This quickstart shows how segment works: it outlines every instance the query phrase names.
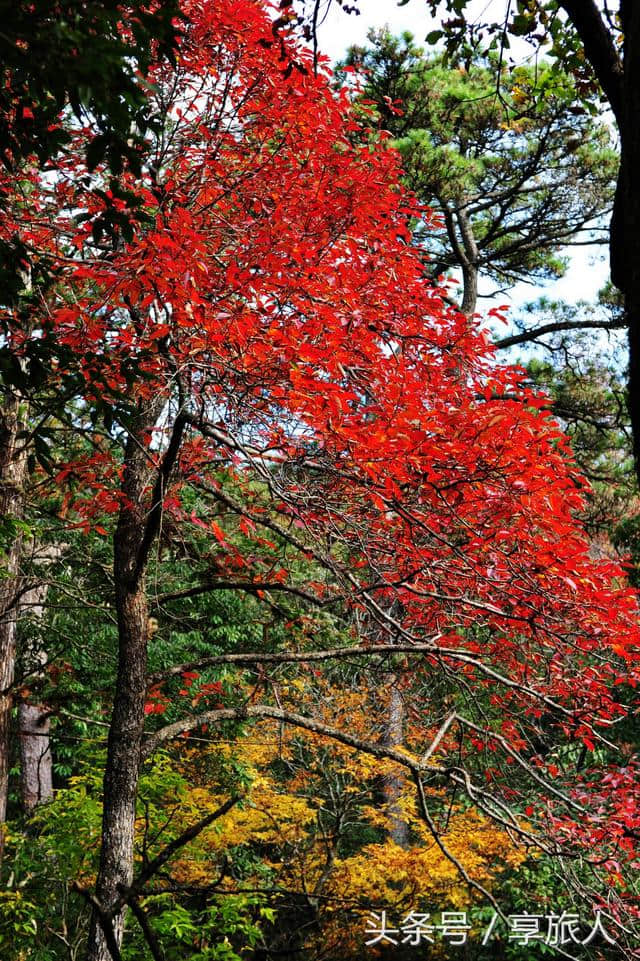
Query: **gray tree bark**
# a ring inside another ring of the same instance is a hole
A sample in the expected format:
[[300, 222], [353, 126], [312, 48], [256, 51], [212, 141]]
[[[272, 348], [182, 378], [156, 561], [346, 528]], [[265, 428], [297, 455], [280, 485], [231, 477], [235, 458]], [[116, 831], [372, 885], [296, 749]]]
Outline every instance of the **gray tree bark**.
[[[386, 776], [382, 787], [390, 817], [389, 838], [403, 848], [407, 848], [409, 844], [409, 827], [400, 810], [399, 803], [405, 783], [405, 777], [401, 774]], [[404, 703], [396, 675], [389, 675], [386, 682], [390, 691], [385, 741], [385, 745], [389, 747], [402, 747], [404, 743], [404, 731], [405, 709]]]
[[18, 705], [21, 771], [20, 780], [22, 807], [26, 814], [31, 814], [38, 805], [53, 800], [52, 768], [52, 756], [50, 744], [50, 720], [47, 706], [42, 704], [34, 704], [24, 701]]
[[[20, 786], [23, 809], [28, 815], [40, 804], [45, 803], [53, 798], [52, 757], [50, 742], [50, 712], [47, 704], [22, 699], [18, 705], [18, 719], [20, 750]], [[24, 617], [39, 621], [43, 618], [48, 588], [47, 584], [40, 584], [22, 594], [20, 609]], [[47, 661], [46, 646], [37, 640], [20, 652], [26, 672], [31, 679], [40, 680]], [[53, 545], [38, 552], [38, 561], [48, 563], [57, 560], [61, 553], [61, 546]]]
[[18, 526], [11, 530], [10, 524], [18, 525], [22, 518], [24, 506], [24, 487], [27, 470], [27, 457], [24, 445], [19, 442], [18, 435], [26, 426], [26, 405], [16, 392], [7, 399], [0, 409], [0, 517], [7, 526], [8, 540], [3, 561], [4, 575], [0, 580], [0, 867], [4, 856], [5, 833], [9, 782], [11, 719], [15, 670], [17, 618], [19, 605], [20, 565], [22, 537]]

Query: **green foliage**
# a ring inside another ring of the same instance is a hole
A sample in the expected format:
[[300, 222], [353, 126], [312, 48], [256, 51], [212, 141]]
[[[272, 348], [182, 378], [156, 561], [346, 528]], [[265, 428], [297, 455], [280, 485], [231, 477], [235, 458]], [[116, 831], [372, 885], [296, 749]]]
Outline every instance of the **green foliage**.
[[58, 792], [54, 801], [40, 808], [24, 829], [18, 823], [9, 832], [6, 856], [11, 865], [11, 873], [0, 895], [0, 952], [7, 961], [51, 961], [68, 957], [65, 940], [72, 950], [78, 950], [86, 935], [88, 915], [84, 901], [72, 892], [73, 882], [87, 883], [95, 876], [101, 820], [101, 805], [100, 801], [101, 773], [99, 765], [87, 763], [83, 776], [71, 778], [66, 788]]
[[[598, 85], [595, 79], [593, 65], [585, 54], [581, 36], [576, 23], [584, 29], [584, 23], [589, 22], [590, 10], [585, 4], [585, 21], [572, 12], [570, 16], [561, 16], [557, 0], [515, 0], [506, 7], [506, 16], [499, 5], [487, 4], [480, 13], [470, 9], [470, 0], [427, 0], [430, 14], [441, 18], [440, 27], [429, 34], [427, 42], [441, 44], [450, 59], [479, 50], [497, 51], [505, 61], [512, 47], [512, 40], [525, 41], [530, 45], [531, 59], [537, 59], [542, 52], [549, 58], [550, 68], [555, 75], [569, 74], [574, 78], [583, 107], [591, 112], [597, 112]], [[606, 8], [606, 29], [610, 31], [612, 42], [621, 46], [622, 34], [619, 14]], [[490, 19], [497, 11], [498, 19]]]
[[[369, 95], [376, 101], [379, 123], [390, 131], [405, 159], [408, 180], [422, 198], [440, 208], [446, 222], [431, 250], [437, 272], [455, 267], [476, 248], [472, 266], [501, 284], [523, 277], [538, 280], [563, 273], [561, 245], [609, 203], [614, 159], [606, 130], [571, 112], [576, 93], [571, 79], [552, 69], [517, 68], [506, 81], [498, 54], [468, 54], [451, 67], [438, 57], [425, 57], [407, 34], [400, 42], [385, 34], [361, 58], [371, 67]], [[58, 782], [57, 798], [25, 825], [16, 820], [7, 851], [13, 872], [0, 901], [0, 947], [10, 961], [60, 961], [77, 950], [87, 930], [86, 903], [70, 889], [74, 881], [92, 888], [99, 830], [102, 759], [94, 756], [110, 711], [117, 652], [110, 556], [100, 531], [112, 531], [113, 517], [94, 515], [95, 531], [65, 534], [64, 552], [52, 573], [46, 615], [41, 624], [21, 624], [21, 642], [46, 638], [49, 663], [36, 688], [55, 714], [53, 741]], [[384, 845], [389, 826], [375, 806], [382, 792], [377, 772], [332, 761], [332, 752], [301, 736], [263, 766], [261, 791], [240, 810], [238, 834], [218, 839], [223, 827], [215, 823], [185, 851], [180, 877], [171, 864], [150, 883], [139, 902], [169, 961], [236, 961], [258, 948], [276, 915], [263, 895], [223, 891], [220, 881], [272, 886], [280, 871], [292, 905], [277, 916], [298, 939], [298, 918], [318, 920], [312, 896], [295, 897], [301, 879], [314, 882], [307, 890], [330, 890], [333, 860], [355, 861], [365, 847], [378, 848], [390, 885], [403, 885], [404, 853], [399, 853], [393, 878]], [[230, 651], [303, 649], [309, 644], [349, 644], [350, 632], [327, 610], [317, 616], [308, 634], [298, 600], [284, 596], [266, 605], [255, 589], [215, 589], [216, 579], [229, 567], [221, 549], [192, 525], [178, 524], [167, 510], [157, 550], [148, 568], [149, 596], [159, 628], [150, 641], [149, 672]], [[176, 753], [160, 755], [143, 772], [139, 788], [136, 871], [223, 799], [250, 786], [255, 772], [242, 755], [243, 722], [216, 726], [215, 739], [231, 747], [211, 746], [206, 730], [197, 731]], [[248, 704], [260, 682], [286, 701], [289, 670], [275, 668], [269, 677], [206, 666], [187, 682], [184, 671], [161, 684], [162, 718], [148, 717], [147, 730], [207, 706]], [[513, 873], [498, 878], [488, 857], [485, 868], [502, 902], [530, 911], [532, 890], [545, 903], [558, 892], [547, 865], [534, 861], [516, 882]], [[137, 160], [119, 144], [117, 132], [100, 131], [89, 146], [89, 167], [105, 162], [116, 172]], [[336, 703], [338, 692], [348, 689], [347, 667], [337, 667], [342, 676], [325, 669], [315, 697], [332, 715], [351, 713], [356, 731], [357, 703]], [[97, 407], [91, 426], [78, 410], [76, 423], [112, 442], [122, 438], [127, 408]], [[586, 381], [559, 377], [555, 368], [532, 364], [531, 378], [549, 383], [565, 412]], [[58, 100], [81, 114], [87, 109], [100, 116], [101, 86], [68, 90], [74, 76], [64, 75]], [[250, 538], [231, 532], [244, 556], [251, 555], [251, 577], [273, 572], [283, 554], [282, 543], [253, 552]], [[59, 432], [40, 427], [33, 465], [52, 472]], [[149, 955], [141, 930], [130, 916], [123, 951], [124, 961], [137, 961]], [[46, 360], [60, 356], [45, 337], [29, 362], [38, 388], [46, 388]], [[150, 123], [142, 87], [118, 103], [133, 110], [141, 132]], [[225, 517], [186, 494], [182, 509], [215, 522], [225, 534]], [[596, 370], [584, 401], [592, 409], [597, 388], [610, 407], [612, 384], [598, 384]], [[123, 232], [127, 225], [110, 213], [94, 235]], [[314, 569], [299, 558], [287, 569], [292, 580]], [[460, 851], [472, 848], [461, 805]], [[598, 467], [610, 450], [594, 442], [593, 461]], [[500, 710], [487, 704], [487, 716], [499, 731]], [[46, 142], [35, 148], [41, 158], [60, 145]], [[574, 747], [561, 761], [575, 766], [579, 759]], [[350, 896], [351, 888], [337, 885], [337, 902]], [[304, 816], [291, 816], [293, 801], [303, 802]], [[385, 705], [373, 703], [371, 715], [381, 717]], [[522, 13], [514, 32], [529, 29]], [[200, 697], [209, 685], [217, 688], [207, 701]], [[54, 523], [42, 536], [57, 540]], [[264, 490], [263, 509], [269, 511], [270, 492]], [[402, 657], [386, 667], [402, 671]], [[436, 874], [426, 859], [426, 879]], [[363, 881], [369, 864], [362, 858]]]
[[618, 323], [615, 305], [603, 304], [596, 306], [580, 303], [572, 305], [542, 299], [528, 307], [515, 321], [517, 331], [531, 329], [532, 319], [541, 330], [547, 325], [552, 329], [545, 339], [546, 351], [544, 357], [525, 355], [527, 370], [533, 384], [551, 397], [550, 408], [570, 436], [577, 463], [590, 485], [586, 522], [592, 536], [604, 534], [612, 538], [615, 547], [622, 547], [624, 538], [615, 533], [616, 527], [632, 502], [636, 489], [631, 450], [626, 388], [624, 384], [625, 345], [617, 332], [599, 334], [587, 329], [578, 331], [579, 324], [598, 324], [615, 327]]
[[621, 519], [614, 529], [612, 536], [613, 543], [622, 553], [628, 557], [630, 565], [629, 570], [629, 580], [636, 588], [640, 588], [640, 517], [633, 515]]
[[606, 125], [591, 118], [577, 103], [575, 81], [546, 62], [507, 68], [496, 51], [468, 50], [452, 59], [423, 51], [408, 32], [398, 38], [385, 31], [369, 33], [369, 46], [351, 49], [346, 63], [364, 71], [364, 99], [374, 102], [376, 124], [390, 132], [404, 159], [407, 185], [443, 217], [443, 225], [435, 245], [430, 232], [427, 244], [434, 274], [462, 265], [465, 260], [501, 287], [522, 280], [533, 283], [562, 275], [567, 264], [561, 252], [583, 228], [592, 229], [611, 204], [617, 160]]
[[[86, 936], [88, 917], [85, 900], [74, 892], [74, 883], [91, 889], [97, 868], [102, 808], [101, 801], [103, 757], [86, 751], [81, 774], [70, 777], [51, 803], [40, 807], [26, 825], [14, 822], [7, 839], [6, 858], [12, 870], [0, 896], [0, 953], [5, 961], [53, 961], [68, 958], [67, 948], [77, 951]], [[261, 922], [273, 920], [273, 914], [259, 894], [237, 895], [223, 893], [202, 903], [202, 899], [178, 889], [142, 897], [141, 905], [166, 950], [166, 961], [180, 961], [187, 949], [194, 961], [235, 961], [261, 938]], [[186, 827], [173, 817], [180, 808], [193, 823], [204, 813], [189, 803], [190, 785], [170, 756], [160, 753], [142, 774], [138, 802], [138, 860], [154, 857]], [[207, 771], [210, 784], [222, 791], [232, 791], [247, 783], [246, 771], [232, 759], [228, 759]], [[145, 956], [144, 939], [131, 918], [122, 956], [133, 961]]]
[[0, 518], [0, 579], [7, 577], [6, 567], [6, 563], [10, 549], [17, 539], [22, 538], [27, 538], [31, 536], [31, 527], [27, 522], [18, 518], [7, 517]]
[[115, 174], [121, 171], [124, 160], [136, 167], [143, 135], [153, 120], [145, 86], [137, 77], [146, 73], [154, 44], [161, 56], [172, 58], [176, 40], [175, 20], [180, 18], [178, 3], [173, 2], [158, 4], [152, 12], [146, 4], [134, 2], [126, 12], [120, 6], [98, 0], [87, 3], [64, 2], [55, 5], [39, 0], [32, 2], [3, 3], [0, 7], [3, 27], [0, 39], [0, 60], [2, 64], [2, 82], [0, 96], [0, 159], [11, 168], [33, 153], [42, 164], [68, 141], [68, 134], [58, 121], [60, 111], [69, 104], [78, 121], [86, 122], [89, 117], [95, 125], [95, 134], [88, 145], [88, 159], [90, 170], [105, 158]]
[[[273, 911], [264, 905], [264, 899], [256, 895], [223, 895], [200, 910], [177, 904], [173, 895], [166, 894], [144, 899], [142, 906], [149, 916], [152, 928], [161, 944], [170, 946], [164, 950], [165, 961], [182, 961], [186, 956], [192, 961], [238, 961], [260, 942], [262, 935], [260, 922], [273, 920]], [[125, 942], [123, 957], [126, 961], [138, 961], [144, 944], [134, 935]]]

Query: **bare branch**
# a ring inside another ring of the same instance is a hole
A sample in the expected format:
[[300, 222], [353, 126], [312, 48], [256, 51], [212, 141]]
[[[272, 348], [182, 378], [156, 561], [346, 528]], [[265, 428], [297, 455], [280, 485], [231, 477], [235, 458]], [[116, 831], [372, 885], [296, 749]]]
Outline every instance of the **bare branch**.
[[567, 321], [551, 322], [529, 330], [502, 338], [494, 343], [495, 349], [504, 349], [518, 344], [532, 342], [547, 334], [562, 331], [591, 329], [606, 330], [624, 329], [627, 325], [626, 320], [621, 319], [610, 321]]

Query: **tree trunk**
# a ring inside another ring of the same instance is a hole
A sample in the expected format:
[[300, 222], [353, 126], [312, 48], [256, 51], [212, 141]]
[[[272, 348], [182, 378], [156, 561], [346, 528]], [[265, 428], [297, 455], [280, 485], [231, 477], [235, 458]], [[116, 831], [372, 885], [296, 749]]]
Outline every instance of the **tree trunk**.
[[[103, 819], [101, 857], [96, 892], [96, 896], [105, 912], [111, 911], [119, 896], [118, 885], [130, 886], [133, 878], [135, 811], [144, 720], [147, 652], [147, 604], [144, 586], [143, 581], [132, 591], [120, 582], [116, 587], [119, 630], [119, 660], [115, 699], [108, 741], [108, 752], [103, 791]], [[107, 961], [110, 957], [103, 930], [94, 910], [91, 924], [88, 955], [89, 961]], [[112, 925], [117, 944], [121, 944], [124, 927], [124, 911], [117, 911], [113, 919]], [[122, 543], [116, 555], [123, 559], [126, 549]]]
[[[403, 791], [404, 781], [402, 774], [385, 776], [383, 788], [385, 798], [390, 817], [389, 838], [403, 848], [407, 848], [409, 844], [409, 827], [407, 822], [402, 816], [399, 806], [399, 801]], [[402, 747], [404, 742], [404, 719], [405, 713], [404, 704], [398, 684], [398, 678], [394, 675], [390, 675], [387, 682], [390, 691], [390, 695], [385, 743], [388, 747]]]
[[[123, 499], [114, 540], [114, 578], [119, 637], [118, 667], [113, 710], [109, 734], [103, 793], [103, 814], [101, 856], [95, 895], [105, 915], [113, 914], [111, 924], [117, 945], [121, 944], [124, 928], [125, 911], [117, 909], [120, 885], [130, 886], [133, 876], [135, 812], [144, 724], [144, 707], [146, 695], [147, 643], [148, 610], [145, 583], [146, 554], [142, 553], [151, 509], [146, 494], [151, 473], [148, 449], [149, 434], [162, 408], [161, 398], [144, 409], [133, 426], [126, 448], [122, 486]], [[94, 909], [91, 920], [87, 961], [109, 961], [111, 956], [98, 913]]]
[[[48, 705], [25, 700], [21, 700], [18, 706], [18, 719], [21, 763], [20, 768], [20, 782], [22, 806], [26, 814], [30, 814], [40, 804], [45, 803], [53, 798], [52, 767], [52, 757], [50, 745], [50, 713]], [[23, 593], [20, 603], [21, 617], [42, 621], [48, 588], [45, 582]], [[48, 660], [45, 645], [39, 640], [21, 650], [25, 671], [31, 678], [42, 679], [44, 666]], [[38, 551], [38, 561], [53, 563], [61, 556], [62, 548], [58, 545], [52, 545]]]
[[22, 701], [18, 707], [21, 767], [20, 775], [21, 795], [23, 810], [27, 815], [31, 814], [38, 805], [50, 801], [53, 797], [52, 770], [52, 757], [49, 738], [50, 728], [49, 712], [46, 705]]
[[632, 426], [636, 475], [640, 484], [640, 244], [638, 234], [640, 227], [640, 187], [638, 177], [640, 169], [640, 8], [627, 0], [621, 7], [624, 36], [624, 61], [622, 122], [620, 126], [621, 148], [621, 161], [611, 233], [612, 280], [624, 293], [626, 318], [629, 330], [629, 410]]
[[622, 58], [614, 36], [603, 17], [598, 4], [592, 0], [560, 0], [560, 4], [574, 26], [590, 63], [615, 116], [620, 136], [620, 163], [610, 233], [610, 257], [612, 281], [624, 295], [625, 317], [629, 331], [629, 376], [628, 405], [632, 428], [636, 475], [640, 485], [640, 245], [638, 241], [638, 225], [640, 221], [640, 190], [638, 186], [638, 173], [640, 167], [640, 8], [636, 0], [621, 0], [619, 11], [623, 38]]
[[471, 223], [464, 208], [459, 208], [457, 212], [457, 218], [461, 233], [464, 256], [461, 262], [463, 277], [463, 296], [460, 308], [461, 312], [467, 317], [471, 317], [477, 309], [478, 293], [478, 265], [479, 253]]
[[444, 198], [438, 197], [443, 208], [447, 235], [455, 260], [462, 270], [463, 278], [463, 293], [460, 305], [460, 310], [466, 317], [470, 317], [476, 312], [478, 296], [479, 253], [471, 222], [464, 207], [460, 206], [452, 209]]
[[26, 406], [17, 393], [8, 399], [0, 410], [0, 513], [5, 555], [2, 559], [3, 576], [0, 580], [0, 867], [4, 852], [4, 828], [7, 812], [10, 760], [10, 732], [15, 664], [17, 615], [19, 600], [19, 572], [22, 538], [18, 524], [23, 517], [24, 495], [24, 485], [27, 468], [26, 451], [16, 435], [25, 428]]

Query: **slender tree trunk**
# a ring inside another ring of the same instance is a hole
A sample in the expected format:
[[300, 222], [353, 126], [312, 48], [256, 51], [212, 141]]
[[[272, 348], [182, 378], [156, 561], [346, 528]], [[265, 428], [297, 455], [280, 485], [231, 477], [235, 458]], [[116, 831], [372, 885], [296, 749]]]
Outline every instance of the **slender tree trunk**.
[[[118, 666], [113, 710], [109, 734], [103, 793], [103, 815], [101, 856], [96, 888], [96, 897], [104, 913], [113, 912], [119, 898], [119, 885], [130, 886], [133, 876], [135, 813], [143, 735], [147, 664], [148, 612], [144, 575], [148, 553], [143, 547], [148, 531], [148, 520], [153, 508], [148, 499], [148, 485], [151, 475], [148, 451], [148, 437], [163, 407], [161, 398], [143, 409], [132, 428], [126, 448], [122, 487], [123, 499], [114, 540], [114, 576], [119, 638]], [[108, 961], [111, 957], [97, 912], [93, 910], [87, 954], [89, 961]], [[112, 925], [117, 945], [121, 944], [124, 928], [124, 910], [119, 910], [113, 915]]]
[[478, 265], [479, 253], [471, 223], [464, 208], [459, 208], [457, 212], [457, 218], [461, 233], [464, 256], [461, 262], [463, 277], [463, 296], [460, 309], [465, 316], [470, 317], [477, 311], [478, 289]]
[[[20, 747], [20, 784], [23, 809], [28, 815], [40, 804], [50, 801], [53, 797], [52, 758], [50, 743], [50, 713], [48, 705], [28, 700], [21, 700], [18, 706], [18, 720]], [[25, 592], [20, 600], [20, 609], [25, 618], [42, 621], [48, 588], [45, 582]], [[46, 646], [39, 639], [24, 649], [21, 654], [27, 674], [36, 679], [42, 679], [44, 667], [47, 661]], [[38, 561], [43, 562], [54, 562], [60, 557], [61, 548], [58, 544], [38, 551]]]
[[[104, 781], [101, 859], [96, 890], [96, 896], [104, 911], [110, 911], [119, 898], [118, 884], [130, 886], [133, 878], [135, 811], [143, 730], [147, 655], [147, 606], [144, 585], [143, 581], [132, 591], [121, 583], [115, 587], [120, 637], [117, 685], [108, 743], [108, 755]], [[107, 961], [110, 957], [102, 928], [94, 912], [91, 924], [88, 957], [91, 961]], [[113, 928], [117, 943], [121, 944], [124, 927], [124, 911], [119, 911], [113, 919]], [[122, 561], [126, 548], [122, 543], [118, 552]]]
[[478, 297], [479, 253], [472, 226], [465, 209], [461, 207], [451, 208], [445, 198], [439, 197], [443, 209], [448, 239], [455, 259], [462, 271], [463, 277], [463, 292], [459, 310], [467, 317], [471, 317], [476, 311]]
[[3, 534], [7, 541], [3, 545], [5, 554], [2, 560], [3, 576], [0, 580], [0, 867], [4, 852], [4, 825], [6, 821], [10, 762], [10, 732], [13, 701], [12, 688], [15, 670], [16, 633], [19, 598], [19, 572], [22, 538], [17, 525], [23, 516], [24, 498], [24, 485], [27, 468], [26, 450], [22, 449], [17, 435], [25, 427], [26, 407], [17, 393], [8, 399], [0, 410], [0, 523], [4, 524]]
[[50, 801], [53, 797], [52, 768], [52, 757], [50, 745], [50, 721], [47, 706], [43, 704], [34, 704], [24, 701], [18, 705], [21, 768], [20, 775], [21, 797], [23, 809], [26, 814], [31, 814], [38, 805]]
[[477, 308], [478, 288], [478, 270], [477, 265], [469, 262], [462, 267], [463, 279], [463, 295], [460, 307], [461, 313], [470, 318], [475, 312]]
[[[409, 827], [399, 808], [399, 804], [406, 778], [401, 774], [385, 776], [383, 788], [385, 799], [390, 816], [389, 838], [401, 847], [406, 848], [409, 844]], [[390, 692], [385, 743], [388, 747], [402, 747], [404, 743], [404, 724], [405, 712], [404, 703], [396, 675], [390, 675], [387, 680], [387, 685]]]

